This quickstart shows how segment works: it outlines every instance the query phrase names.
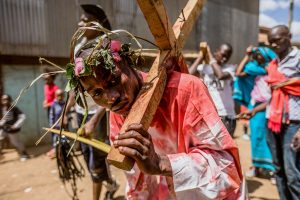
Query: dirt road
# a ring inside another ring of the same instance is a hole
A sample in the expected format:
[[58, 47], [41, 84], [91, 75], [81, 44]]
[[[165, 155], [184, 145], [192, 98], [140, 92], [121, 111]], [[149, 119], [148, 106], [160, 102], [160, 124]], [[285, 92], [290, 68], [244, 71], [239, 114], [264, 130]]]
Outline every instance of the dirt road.
[[[48, 200], [65, 200], [69, 198], [63, 185], [58, 178], [58, 173], [55, 160], [51, 160], [44, 155], [50, 147], [45, 146], [36, 147], [30, 148], [29, 151], [33, 156], [33, 158], [25, 162], [20, 162], [17, 154], [15, 150], [11, 149], [4, 151], [4, 156], [0, 161], [0, 199], [3, 200]], [[279, 199], [277, 191], [275, 186], [271, 184], [269, 180], [257, 178], [246, 179], [247, 181], [250, 198], [256, 200], [277, 200]], [[250, 142], [241, 139], [241, 128], [239, 123], [236, 133], [236, 141], [239, 147], [243, 170], [245, 171], [251, 166], [250, 153]], [[92, 190], [91, 192], [92, 185], [88, 173], [87, 176], [78, 182], [79, 198], [83, 200], [88, 199], [92, 199]], [[112, 167], [112, 173], [118, 180], [120, 187], [115, 196], [119, 200], [124, 199], [125, 182], [125, 178], [122, 171]], [[103, 200], [104, 188], [101, 199]], [[82, 164], [84, 162], [81, 157]]]

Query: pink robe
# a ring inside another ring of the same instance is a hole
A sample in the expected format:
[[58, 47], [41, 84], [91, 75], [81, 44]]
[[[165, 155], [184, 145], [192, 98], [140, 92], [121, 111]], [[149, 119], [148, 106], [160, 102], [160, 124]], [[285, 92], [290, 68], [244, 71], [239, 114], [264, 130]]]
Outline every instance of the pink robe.
[[[167, 181], [171, 183], [177, 199], [191, 200], [196, 199], [238, 199], [240, 195], [240, 187], [242, 178], [237, 147], [220, 119], [206, 87], [200, 79], [194, 76], [173, 72], [169, 77], [168, 82], [161, 101], [150, 127], [148, 131], [151, 135], [157, 153], [167, 155], [171, 162], [173, 177], [166, 180], [166, 176], [153, 176], [142, 173], [136, 165], [130, 172], [126, 172], [127, 180], [126, 195], [128, 199], [135, 199], [139, 200], [148, 199], [158, 199], [162, 200], [170, 198], [170, 193], [167, 185]], [[111, 112], [111, 140], [117, 135], [124, 121], [123, 117]]]

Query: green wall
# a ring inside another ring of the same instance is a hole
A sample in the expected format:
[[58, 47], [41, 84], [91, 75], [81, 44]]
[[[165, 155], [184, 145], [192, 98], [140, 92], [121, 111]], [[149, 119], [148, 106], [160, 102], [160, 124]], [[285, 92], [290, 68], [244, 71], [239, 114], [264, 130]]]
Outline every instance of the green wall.
[[[43, 89], [44, 83], [43, 79], [41, 79], [23, 95], [18, 102], [17, 107], [21, 109], [26, 115], [26, 120], [24, 124], [20, 133], [20, 136], [27, 146], [33, 146], [42, 134], [43, 132], [41, 128], [44, 127], [48, 127], [48, 122], [45, 109], [43, 109], [43, 104], [44, 94]], [[14, 100], [17, 97], [22, 88], [28, 85], [30, 82], [41, 74], [40, 66], [28, 65], [2, 65], [2, 70], [4, 89], [4, 93], [11, 95]], [[65, 81], [63, 76], [57, 76], [55, 82], [60, 88], [64, 88]], [[50, 143], [50, 136], [47, 136], [43, 141], [43, 143]]]

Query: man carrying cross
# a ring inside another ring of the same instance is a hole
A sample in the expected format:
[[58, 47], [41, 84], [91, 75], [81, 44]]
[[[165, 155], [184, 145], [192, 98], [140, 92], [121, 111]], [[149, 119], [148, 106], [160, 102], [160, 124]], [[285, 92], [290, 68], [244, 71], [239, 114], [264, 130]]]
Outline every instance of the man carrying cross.
[[[107, 33], [102, 36], [98, 43], [83, 46], [76, 54], [74, 62], [67, 66], [67, 75], [70, 79], [69, 83], [72, 88], [86, 91], [98, 105], [111, 110], [110, 123], [110, 138], [114, 147], [111, 152], [117, 151], [121, 153], [121, 158], [115, 153], [116, 162], [112, 162], [114, 157], [112, 153], [108, 156], [111, 163], [125, 163], [128, 158], [135, 161], [136, 165], [128, 172], [126, 172], [127, 180], [126, 195], [128, 199], [192, 199], [244, 199], [241, 193], [242, 177], [237, 147], [220, 119], [206, 87], [201, 80], [190, 75], [172, 71], [172, 69], [180, 69], [184, 72], [184, 67], [178, 55], [168, 57], [168, 52], [175, 52], [184, 45], [181, 37], [186, 37], [191, 28], [189, 22], [191, 15], [195, 20], [196, 15], [191, 5], [200, 1], [188, 1], [184, 22], [173, 26], [174, 31], [170, 31], [168, 23], [163, 21], [166, 17], [159, 14], [163, 10], [159, 1], [138, 1], [153, 34], [162, 51], [153, 64], [163, 70], [153, 74], [152, 67], [148, 75], [135, 69], [139, 64], [136, 53], [129, 44], [123, 43], [117, 34], [103, 30]], [[144, 102], [149, 92], [160, 86], [164, 70], [168, 72], [165, 89], [161, 94], [162, 98], [157, 97], [155, 91], [150, 97], [159, 104], [151, 121], [147, 115], [147, 111], [154, 111], [149, 106], [144, 109]], [[132, 123], [131, 118], [138, 118], [139, 123]], [[142, 102], [140, 107], [136, 106], [138, 102]], [[139, 118], [146, 109], [145, 115]], [[148, 78], [154, 74], [153, 78]]]
[[[83, 47], [75, 60], [74, 73], [76, 78], [97, 104], [111, 110], [111, 139], [115, 148], [119, 150], [121, 154], [128, 156], [135, 160], [137, 165], [127, 174], [127, 187], [126, 194], [129, 199], [167, 199], [172, 197], [179, 199], [238, 199], [240, 195], [240, 187], [242, 178], [237, 148], [218, 115], [207, 89], [201, 80], [193, 76], [176, 72], [170, 72], [164, 93], [149, 129], [145, 130], [140, 124], [130, 124], [125, 132], [119, 135], [121, 126], [131, 107], [135, 101], [144, 81], [145, 73], [135, 70], [131, 49], [128, 44], [122, 44], [117, 40], [110, 40], [98, 50], [88, 47]], [[174, 63], [168, 60], [165, 65], [169, 69]], [[108, 52], [114, 56], [110, 57], [102, 56]]]

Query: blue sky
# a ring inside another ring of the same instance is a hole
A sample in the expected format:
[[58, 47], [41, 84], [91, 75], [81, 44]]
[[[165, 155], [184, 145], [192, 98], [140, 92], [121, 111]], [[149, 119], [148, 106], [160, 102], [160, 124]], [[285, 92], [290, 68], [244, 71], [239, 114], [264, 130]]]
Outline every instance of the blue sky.
[[[260, 12], [259, 23], [261, 26], [270, 27], [280, 24], [284, 24], [287, 25], [288, 21], [289, 4], [289, 0], [260, 0]], [[300, 42], [300, 0], [294, 0], [294, 15], [292, 27], [291, 31], [293, 35], [292, 41], [293, 40], [299, 42]]]

